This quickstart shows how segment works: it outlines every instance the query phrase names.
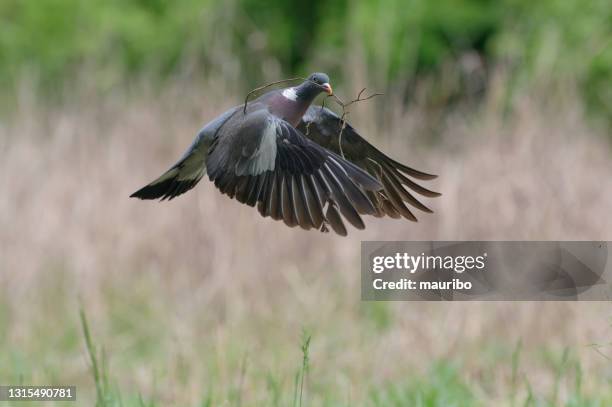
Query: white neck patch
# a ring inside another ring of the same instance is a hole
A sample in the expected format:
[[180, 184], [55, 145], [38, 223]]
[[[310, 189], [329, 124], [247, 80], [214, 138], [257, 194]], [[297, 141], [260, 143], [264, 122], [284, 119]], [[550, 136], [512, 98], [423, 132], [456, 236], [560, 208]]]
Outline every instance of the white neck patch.
[[294, 87], [291, 87], [284, 90], [283, 89], [282, 95], [286, 98], [293, 101], [296, 101], [298, 96]]

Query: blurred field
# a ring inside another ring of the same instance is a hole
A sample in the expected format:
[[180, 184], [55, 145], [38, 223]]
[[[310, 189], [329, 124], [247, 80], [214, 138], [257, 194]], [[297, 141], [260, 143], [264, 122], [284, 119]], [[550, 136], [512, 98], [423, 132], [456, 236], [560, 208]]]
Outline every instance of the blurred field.
[[[287, 228], [219, 194], [205, 179], [193, 192], [167, 203], [143, 202], [127, 198], [132, 191], [157, 175], [176, 159], [203, 123], [244, 98], [242, 94], [213, 83], [130, 96], [120, 93], [101, 98], [86, 94], [57, 106], [38, 104], [27, 90], [22, 93], [14, 115], [0, 125], [0, 383], [77, 384], [79, 405], [93, 405], [96, 393], [77, 313], [80, 303], [87, 314], [93, 339], [106, 366], [108, 405], [233, 405], [288, 406], [294, 399], [295, 379], [302, 362], [300, 342], [303, 329], [312, 335], [310, 366], [305, 377], [303, 406], [507, 405], [612, 406], [612, 311], [608, 303], [361, 303], [359, 297], [359, 249], [361, 240], [496, 239], [612, 239], [611, 146], [602, 135], [586, 126], [579, 104], [550, 109], [539, 97], [517, 97], [515, 114], [504, 117], [493, 95], [477, 109], [456, 109], [439, 123], [436, 136], [430, 132], [417, 105], [406, 110], [390, 96], [356, 106], [349, 120], [369, 138], [396, 158], [441, 177], [429, 185], [444, 195], [429, 202], [437, 213], [419, 215], [420, 223], [368, 219], [366, 231], [350, 230], [348, 238]], [[361, 83], [339, 90], [340, 95], [352, 95]]]

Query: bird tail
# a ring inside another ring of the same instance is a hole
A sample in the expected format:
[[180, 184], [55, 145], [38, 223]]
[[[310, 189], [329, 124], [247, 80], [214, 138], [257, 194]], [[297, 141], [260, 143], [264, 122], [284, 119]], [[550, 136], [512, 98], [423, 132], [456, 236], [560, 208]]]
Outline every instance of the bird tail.
[[183, 174], [181, 165], [175, 165], [155, 180], [129, 196], [141, 199], [151, 199], [170, 200], [192, 189], [201, 179], [204, 174], [203, 170], [195, 174]]

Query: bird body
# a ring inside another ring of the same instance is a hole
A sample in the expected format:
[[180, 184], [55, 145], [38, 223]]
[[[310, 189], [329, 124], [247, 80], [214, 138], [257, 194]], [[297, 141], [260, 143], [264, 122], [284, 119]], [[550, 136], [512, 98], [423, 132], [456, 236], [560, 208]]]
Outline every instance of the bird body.
[[360, 230], [366, 227], [360, 215], [403, 217], [412, 220], [417, 220], [404, 202], [425, 211], [431, 212], [403, 187], [405, 186], [422, 195], [429, 196], [439, 195], [420, 186], [409, 178], [430, 179], [435, 176], [418, 171], [392, 160], [363, 139], [349, 124], [343, 127], [341, 118], [328, 109], [310, 105], [321, 92], [333, 93], [326, 74], [315, 73], [299, 86], [268, 92], [246, 105], [232, 108], [203, 127], [181, 159], [160, 177], [130, 196], [145, 199], [172, 199], [194, 187], [206, 174], [221, 192], [250, 206], [256, 206], [262, 216], [284, 221], [288, 226], [327, 231], [329, 226], [340, 235], [347, 235], [343, 218]]

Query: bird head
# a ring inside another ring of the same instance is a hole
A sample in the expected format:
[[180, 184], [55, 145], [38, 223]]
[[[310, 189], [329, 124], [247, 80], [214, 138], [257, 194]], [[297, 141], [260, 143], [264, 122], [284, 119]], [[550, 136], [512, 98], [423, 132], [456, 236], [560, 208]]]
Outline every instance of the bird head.
[[324, 92], [330, 95], [334, 94], [329, 83], [329, 77], [323, 73], [313, 73], [303, 82], [299, 86], [287, 88], [282, 91], [282, 94], [285, 98], [298, 103], [302, 106], [308, 106], [320, 93]]
[[328, 75], [324, 73], [313, 73], [308, 77], [306, 82], [304, 83], [306, 86], [318, 88], [320, 91], [324, 91], [329, 95], [333, 95], [333, 92]]

